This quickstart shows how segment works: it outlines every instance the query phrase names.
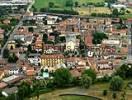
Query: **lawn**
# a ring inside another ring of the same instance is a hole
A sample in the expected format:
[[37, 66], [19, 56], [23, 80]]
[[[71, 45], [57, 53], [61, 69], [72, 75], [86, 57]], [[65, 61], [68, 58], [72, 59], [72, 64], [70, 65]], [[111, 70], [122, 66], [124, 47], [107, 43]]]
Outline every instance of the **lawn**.
[[35, 3], [34, 7], [35, 6], [38, 10], [41, 8], [47, 8], [49, 4], [49, 2], [53, 2], [55, 6], [55, 8], [62, 8], [62, 10], [65, 6], [65, 0], [36, 0]]

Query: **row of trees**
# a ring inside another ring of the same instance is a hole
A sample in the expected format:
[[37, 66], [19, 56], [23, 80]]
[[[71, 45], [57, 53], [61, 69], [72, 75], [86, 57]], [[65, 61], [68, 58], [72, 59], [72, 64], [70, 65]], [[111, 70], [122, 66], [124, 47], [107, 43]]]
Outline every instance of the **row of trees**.
[[64, 9], [60, 10], [50, 9], [45, 8], [41, 8], [40, 11], [41, 12], [45, 12], [54, 13], [63, 14], [67, 14], [78, 15], [79, 13], [77, 11]]

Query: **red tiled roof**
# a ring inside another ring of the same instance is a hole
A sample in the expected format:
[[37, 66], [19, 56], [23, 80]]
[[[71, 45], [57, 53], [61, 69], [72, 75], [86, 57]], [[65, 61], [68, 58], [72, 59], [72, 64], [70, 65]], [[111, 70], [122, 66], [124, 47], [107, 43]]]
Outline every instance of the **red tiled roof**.
[[5, 31], [6, 30], [0, 29], [0, 34], [3, 34]]
[[77, 71], [79, 70], [74, 69], [72, 70], [70, 70], [71, 75], [74, 77], [80, 77], [81, 76], [81, 72]]
[[31, 76], [35, 75], [35, 71], [33, 67], [28, 67], [26, 71], [26, 75]]
[[89, 34], [85, 36], [85, 43], [87, 46], [91, 46], [93, 44], [92, 41], [93, 37], [92, 39], [92, 36]]
[[50, 55], [42, 55], [41, 58], [46, 59], [50, 59], [48, 58], [53, 59], [57, 59], [55, 58], [61, 59], [65, 57], [61, 54], [52, 54]]
[[4, 82], [1, 82], [0, 85], [0, 89], [2, 89], [6, 87], [8, 85]]

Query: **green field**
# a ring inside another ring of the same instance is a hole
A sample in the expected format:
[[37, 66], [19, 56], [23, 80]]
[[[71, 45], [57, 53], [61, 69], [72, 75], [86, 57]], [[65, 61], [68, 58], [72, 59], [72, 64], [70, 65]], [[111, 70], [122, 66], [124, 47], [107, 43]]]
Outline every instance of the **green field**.
[[[35, 4], [33, 5], [39, 10], [41, 8], [47, 8], [49, 4], [49, 2], [53, 2], [55, 6], [55, 8], [57, 8], [66, 9], [65, 4], [66, 4], [66, 0], [36, 0]], [[73, 5], [76, 1], [78, 1], [78, 2], [80, 5], [83, 4], [90, 2], [94, 3], [103, 2], [104, 2], [104, 0], [70, 0], [73, 1]]]

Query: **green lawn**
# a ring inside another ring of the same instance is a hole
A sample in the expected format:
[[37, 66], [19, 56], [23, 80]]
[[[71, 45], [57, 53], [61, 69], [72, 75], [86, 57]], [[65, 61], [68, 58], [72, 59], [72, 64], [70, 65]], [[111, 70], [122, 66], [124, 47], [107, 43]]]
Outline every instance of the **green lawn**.
[[35, 6], [38, 10], [41, 8], [47, 8], [49, 3], [49, 2], [53, 2], [57, 9], [58, 8], [64, 8], [65, 6], [65, 0], [36, 0], [35, 3], [34, 7]]
[[[66, 4], [66, 0], [36, 0], [34, 6], [39, 10], [41, 8], [47, 8], [49, 4], [49, 2], [53, 2], [56, 9], [57, 8], [66, 9], [65, 4]], [[85, 4], [89, 2], [96, 3], [100, 2], [104, 2], [104, 0], [70, 0], [73, 1], [74, 4], [76, 1], [80, 4], [78, 5], [82, 4]]]

